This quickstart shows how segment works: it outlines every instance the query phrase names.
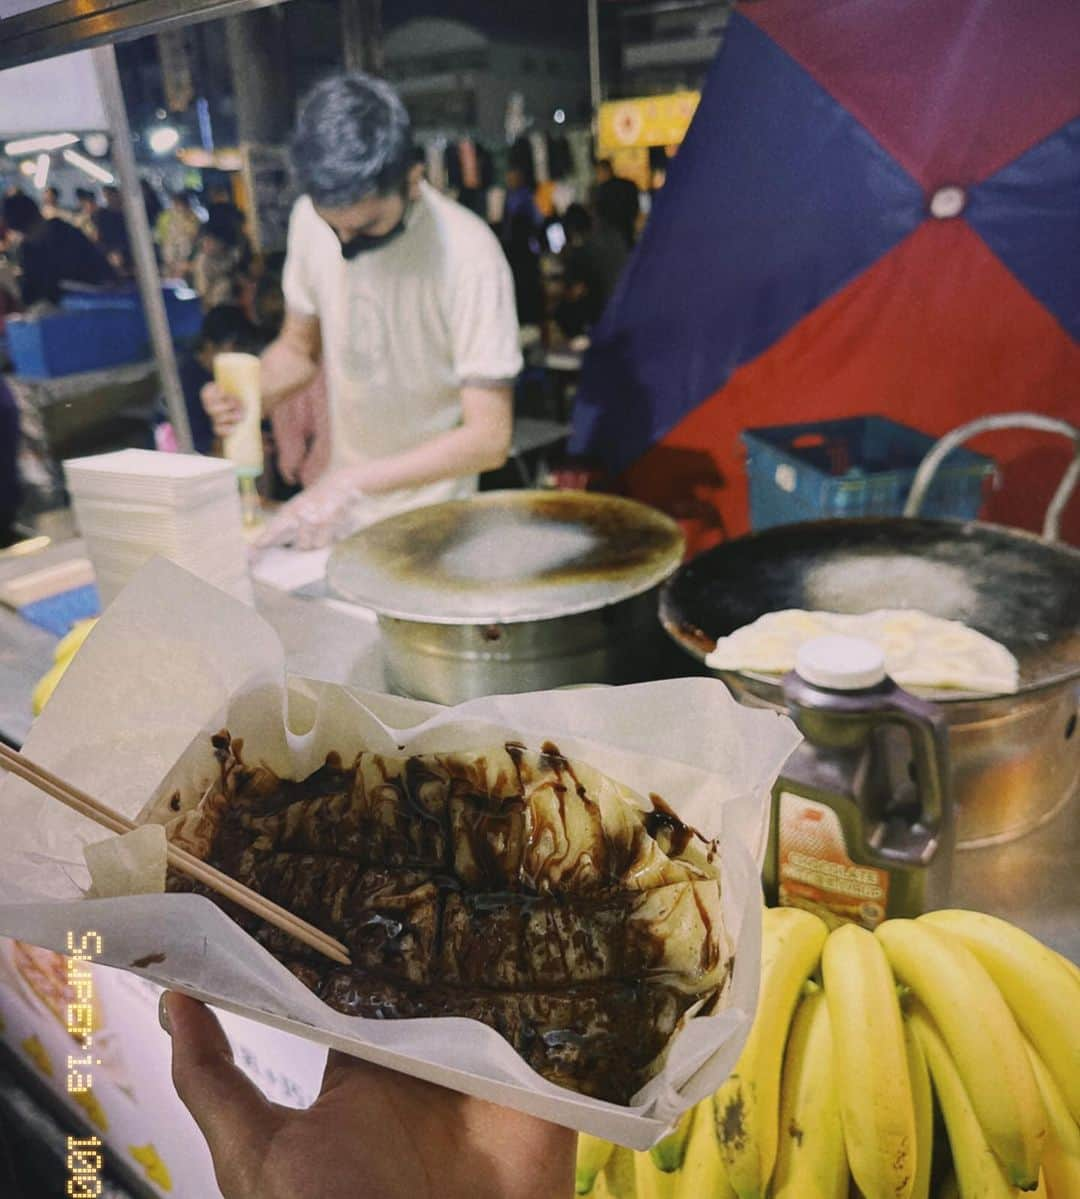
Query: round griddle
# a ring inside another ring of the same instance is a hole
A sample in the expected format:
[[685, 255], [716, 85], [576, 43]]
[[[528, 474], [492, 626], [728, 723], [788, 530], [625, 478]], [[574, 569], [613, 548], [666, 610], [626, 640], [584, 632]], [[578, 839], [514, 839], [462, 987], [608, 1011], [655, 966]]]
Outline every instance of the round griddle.
[[660, 618], [672, 638], [702, 660], [720, 638], [772, 611], [795, 608], [857, 614], [883, 608], [917, 608], [939, 617], [960, 621], [1005, 645], [1019, 660], [1022, 692], [1080, 676], [1080, 551], [1021, 532], [983, 523], [901, 518], [870, 518], [853, 520], [829, 520], [779, 526], [720, 545], [685, 564], [663, 587]]
[[653, 508], [620, 497], [572, 491], [508, 491], [487, 493], [400, 513], [367, 528], [336, 546], [328, 564], [327, 581], [332, 593], [391, 617], [437, 624], [512, 623], [571, 615], [604, 607], [645, 592], [668, 577], [681, 560], [685, 542], [677, 523]]

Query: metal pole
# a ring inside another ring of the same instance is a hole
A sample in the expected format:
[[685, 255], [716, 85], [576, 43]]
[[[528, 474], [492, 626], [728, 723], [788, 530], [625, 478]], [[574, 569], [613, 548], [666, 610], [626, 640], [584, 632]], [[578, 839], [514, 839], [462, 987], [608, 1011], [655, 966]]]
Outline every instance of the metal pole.
[[194, 447], [161, 288], [151, 232], [146, 214], [114, 49], [111, 44], [91, 49], [95, 71], [112, 137], [112, 158], [117, 172], [130, 243], [134, 254], [135, 275], [148, 325], [160, 380], [169, 414], [179, 447], [189, 453]]
[[595, 123], [602, 99], [600, 68], [600, 53], [598, 7], [598, 0], [587, 0], [588, 26], [588, 40], [590, 99]]

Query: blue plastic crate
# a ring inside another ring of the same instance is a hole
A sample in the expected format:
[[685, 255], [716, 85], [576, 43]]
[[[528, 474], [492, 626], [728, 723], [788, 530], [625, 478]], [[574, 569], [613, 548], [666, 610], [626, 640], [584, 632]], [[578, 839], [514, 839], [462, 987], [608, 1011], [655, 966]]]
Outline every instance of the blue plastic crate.
[[149, 357], [145, 326], [141, 314], [126, 306], [80, 311], [63, 311], [33, 319], [8, 319], [6, 326], [8, 349], [16, 375], [28, 378], [51, 378], [141, 361]]
[[[134, 286], [109, 290], [104, 292], [71, 290], [65, 293], [61, 301], [61, 307], [66, 310], [111, 310], [124, 309], [135, 313], [142, 329], [145, 341], [149, 346], [149, 334], [145, 324], [140, 297]], [[202, 311], [198, 295], [190, 287], [162, 287], [167, 317], [174, 340], [183, 341], [195, 338], [201, 329]]]
[[[756, 530], [781, 524], [832, 517], [901, 515], [919, 464], [938, 439], [878, 415], [854, 418], [751, 429], [741, 434], [747, 453], [752, 528]], [[937, 472], [919, 515], [974, 519], [981, 508], [985, 480], [996, 471], [993, 460], [960, 447], [950, 454]]]

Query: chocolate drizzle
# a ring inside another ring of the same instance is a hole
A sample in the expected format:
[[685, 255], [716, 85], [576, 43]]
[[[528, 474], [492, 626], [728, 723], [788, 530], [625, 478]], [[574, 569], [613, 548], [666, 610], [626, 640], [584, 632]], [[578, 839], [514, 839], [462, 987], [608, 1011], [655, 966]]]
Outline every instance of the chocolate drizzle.
[[[205, 803], [216, 822], [207, 858], [212, 864], [346, 943], [352, 968], [337, 968], [282, 932], [211, 894], [212, 898], [332, 1007], [349, 1014], [380, 1018], [467, 1015], [495, 1027], [545, 1078], [623, 1103], [639, 1088], [685, 1012], [700, 999], [711, 1003], [726, 977], [717, 880], [676, 859], [697, 838], [656, 795], [648, 815], [631, 809], [620, 832], [606, 828], [601, 804], [557, 746], [546, 741], [538, 754], [513, 741], [487, 754], [448, 754], [390, 758], [364, 753], [348, 768], [336, 753], [304, 780], [288, 780], [242, 760], [242, 742], [223, 731], [212, 739], [221, 771], [219, 794]], [[630, 880], [645, 862], [662, 871], [646, 890]], [[170, 890], [202, 890], [182, 876], [169, 875]], [[668, 942], [694, 928], [686, 953]]]

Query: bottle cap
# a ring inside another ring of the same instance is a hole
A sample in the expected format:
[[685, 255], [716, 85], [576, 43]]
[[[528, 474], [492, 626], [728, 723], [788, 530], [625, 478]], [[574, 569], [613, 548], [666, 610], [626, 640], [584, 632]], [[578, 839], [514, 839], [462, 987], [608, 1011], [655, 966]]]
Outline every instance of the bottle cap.
[[810, 684], [831, 690], [850, 691], [866, 689], [879, 685], [886, 677], [884, 653], [878, 645], [866, 639], [835, 635], [830, 635], [809, 640], [798, 650], [795, 669], [798, 675]]

